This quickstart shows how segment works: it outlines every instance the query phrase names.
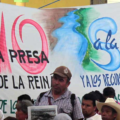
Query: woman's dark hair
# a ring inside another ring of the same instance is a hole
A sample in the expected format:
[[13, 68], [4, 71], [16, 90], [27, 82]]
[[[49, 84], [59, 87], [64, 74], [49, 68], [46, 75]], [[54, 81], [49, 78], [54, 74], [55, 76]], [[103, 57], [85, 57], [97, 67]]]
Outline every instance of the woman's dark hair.
[[101, 102], [105, 102], [105, 96], [104, 98], [103, 94], [96, 90], [95, 93], [96, 96], [98, 101]]
[[8, 116], [10, 117], [7, 117], [3, 120], [18, 120], [16, 118], [12, 117]]
[[32, 102], [33, 103], [34, 103], [34, 99], [33, 101], [30, 96], [27, 94], [22, 94], [24, 95], [20, 95], [17, 100], [17, 101], [28, 100]]
[[31, 102], [31, 97], [29, 95], [25, 94], [22, 95], [21, 94], [18, 98], [18, 101], [26, 100], [30, 100]]

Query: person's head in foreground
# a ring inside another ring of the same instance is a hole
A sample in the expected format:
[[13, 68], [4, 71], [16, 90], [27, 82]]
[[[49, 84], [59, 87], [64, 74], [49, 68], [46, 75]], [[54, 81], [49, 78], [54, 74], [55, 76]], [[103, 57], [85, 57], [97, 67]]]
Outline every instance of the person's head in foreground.
[[64, 113], [59, 113], [61, 114], [57, 114], [54, 119], [55, 120], [72, 120], [70, 116]]
[[8, 116], [10, 117], [7, 117], [3, 120], [18, 120], [16, 118], [12, 117]]
[[90, 92], [90, 93], [84, 95], [82, 99], [82, 106], [81, 104], [82, 108], [82, 111], [85, 118], [89, 118], [95, 115], [96, 114], [95, 110], [96, 112], [96, 106], [95, 102], [97, 99], [96, 94], [95, 96], [94, 92]]
[[27, 110], [28, 107], [33, 105], [31, 101], [27, 100], [21, 100], [23, 101], [19, 101], [16, 106], [17, 111], [16, 112], [16, 116], [17, 120], [24, 120], [28, 118], [28, 108]]
[[111, 98], [114, 98], [115, 96], [115, 92], [114, 88], [110, 87], [107, 87], [103, 89], [103, 94], [105, 98], [109, 98], [107, 97]]
[[114, 99], [112, 98], [107, 98], [105, 102], [100, 102], [96, 101], [96, 105], [101, 114], [102, 118], [102, 120], [120, 120], [120, 105], [116, 103]]
[[55, 94], [62, 95], [66, 90], [70, 84], [70, 80], [72, 76], [71, 72], [70, 71], [67, 67], [63, 66], [59, 66], [61, 67], [56, 68], [54, 72], [51, 74], [53, 74], [52, 79], [52, 92]]

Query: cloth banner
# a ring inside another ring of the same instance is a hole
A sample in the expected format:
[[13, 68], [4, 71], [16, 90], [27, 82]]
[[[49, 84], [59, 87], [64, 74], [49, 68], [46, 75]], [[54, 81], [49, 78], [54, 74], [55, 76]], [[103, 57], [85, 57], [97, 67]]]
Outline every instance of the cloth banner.
[[91, 91], [98, 90], [101, 92], [105, 87], [110, 86], [116, 89], [116, 100], [120, 102], [120, 87], [119, 89], [120, 81], [120, 19], [119, 15], [120, 9], [120, 3], [114, 4], [110, 4], [90, 6], [82, 7], [50, 9], [36, 9], [14, 6], [0, 3], [0, 8], [0, 105], [0, 109], [4, 112], [5, 116], [12, 115], [14, 116], [16, 111], [15, 107], [17, 98], [19, 95], [26, 94], [30, 95], [32, 99], [36, 99], [41, 92], [49, 90], [51, 87], [51, 73], [59, 66], [66, 66], [70, 69], [72, 73], [72, 77], [70, 87], [69, 85], [69, 90], [76, 94], [81, 100], [83, 95]]

